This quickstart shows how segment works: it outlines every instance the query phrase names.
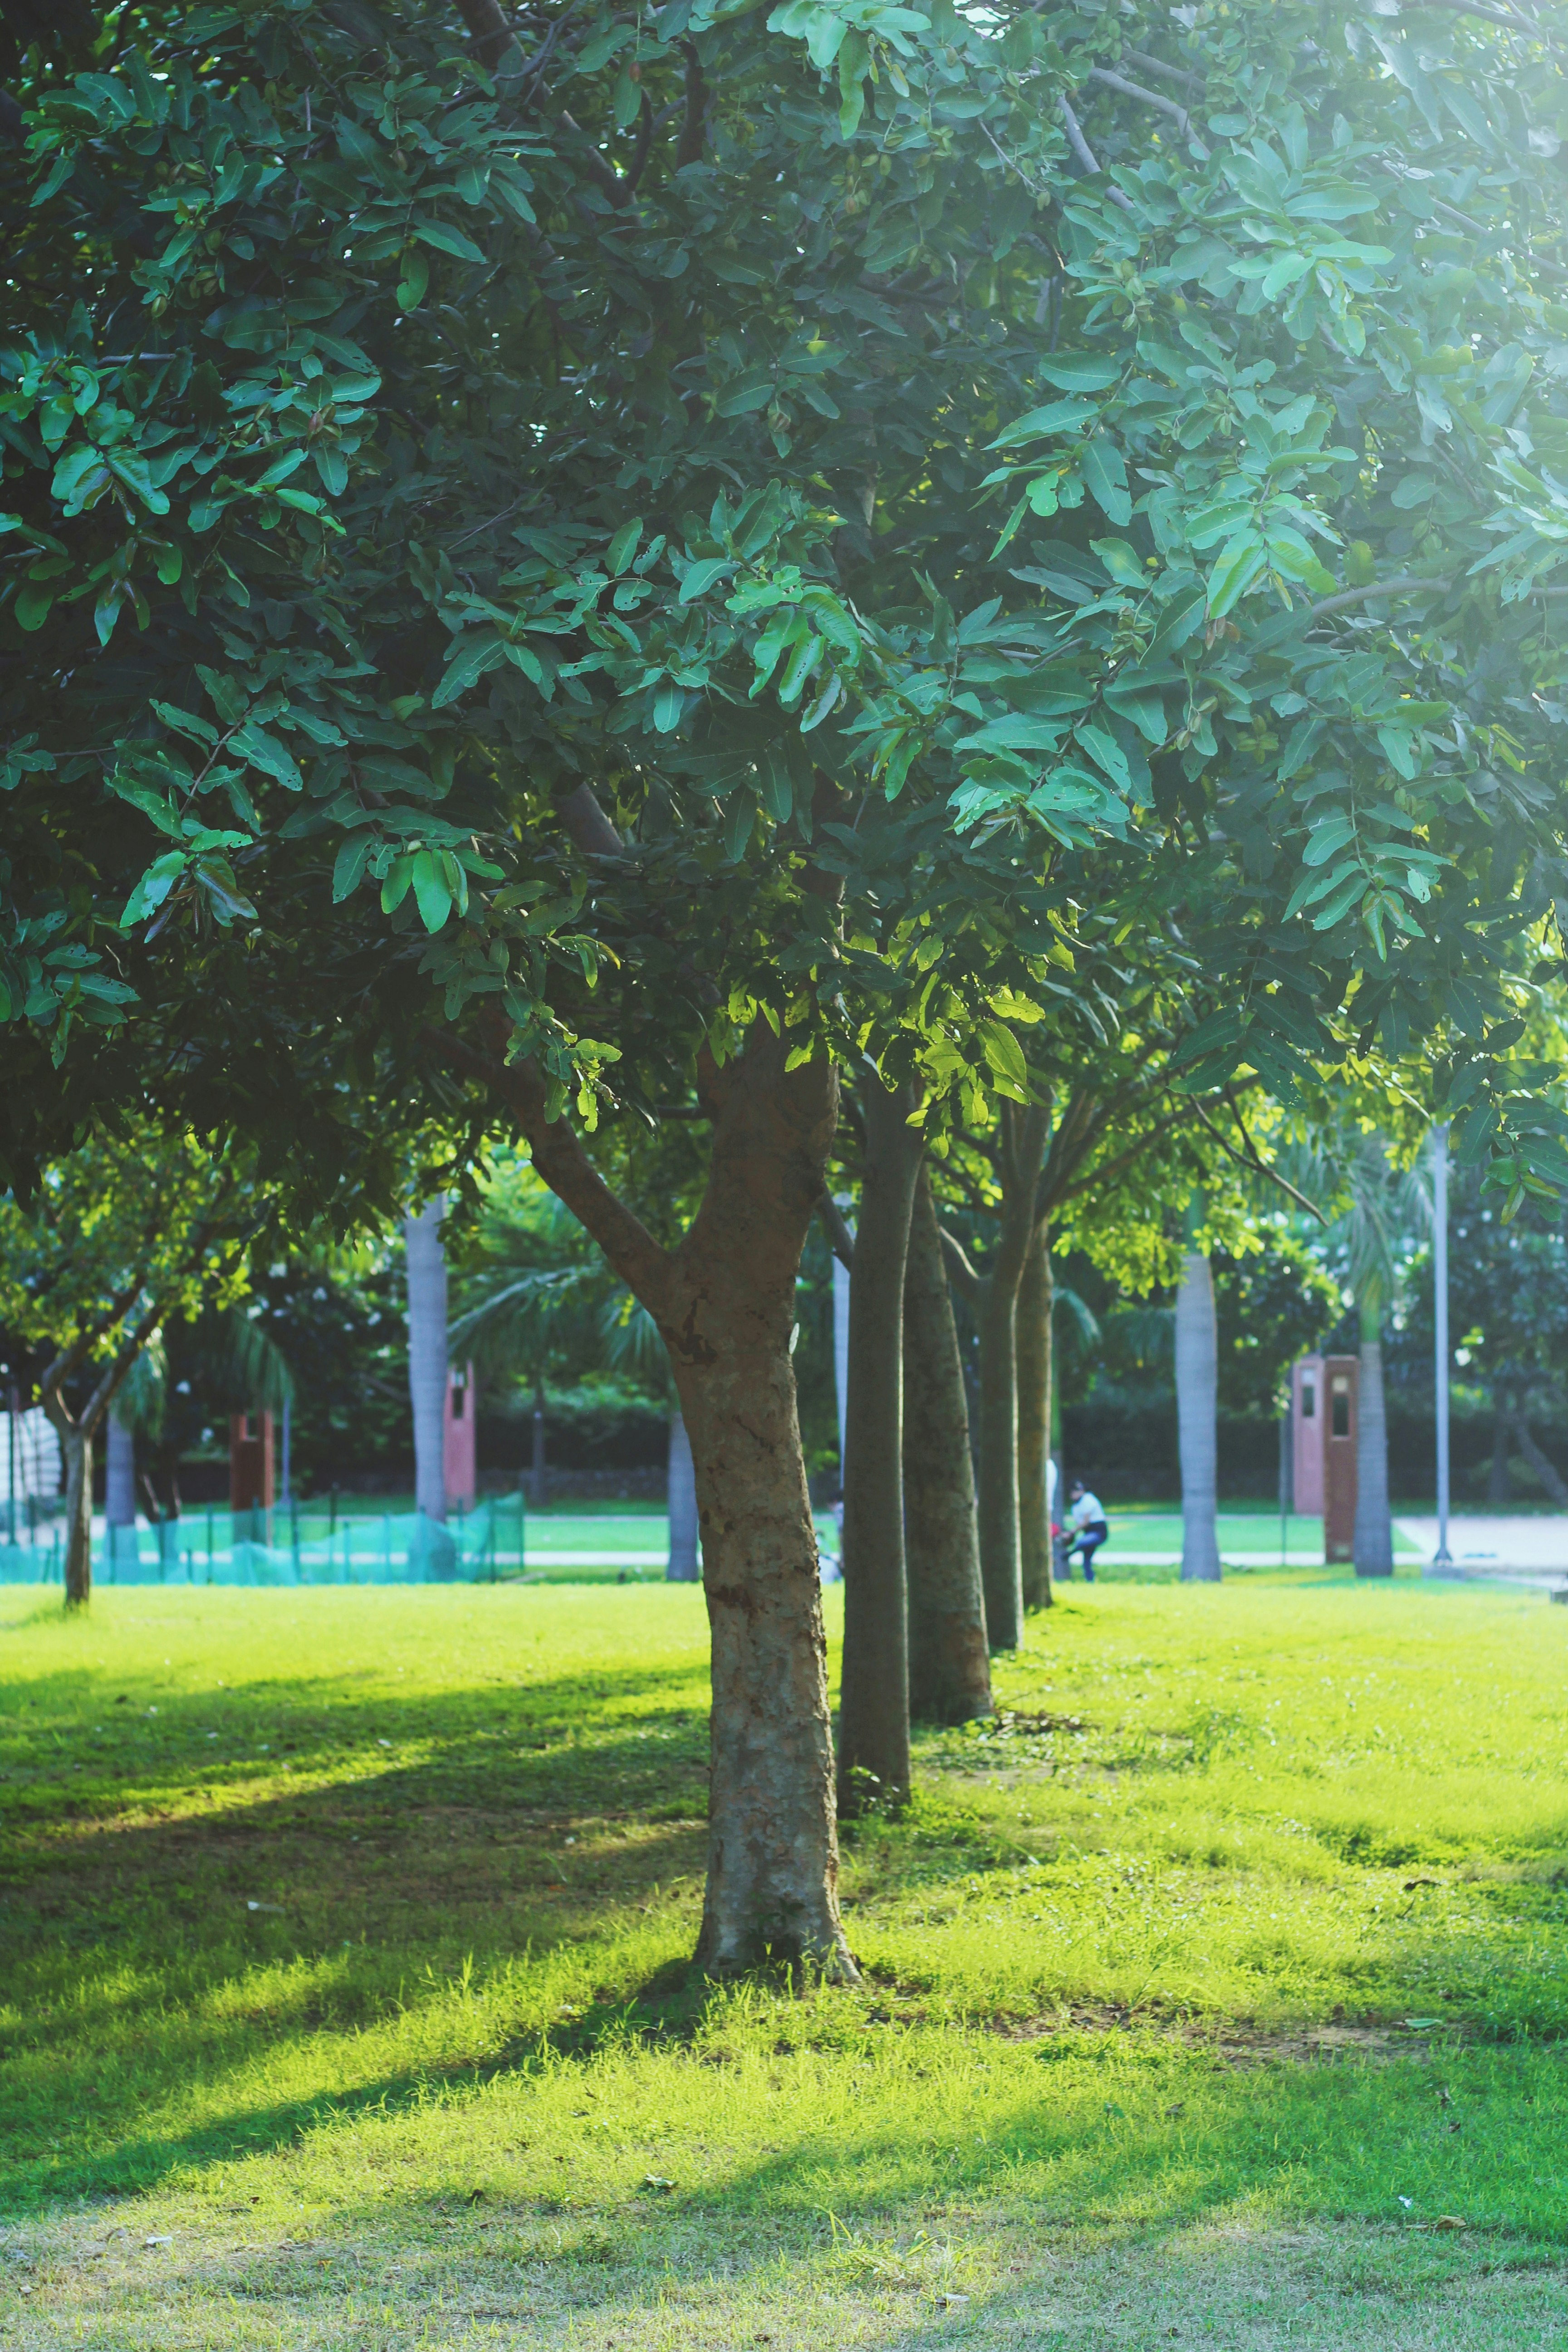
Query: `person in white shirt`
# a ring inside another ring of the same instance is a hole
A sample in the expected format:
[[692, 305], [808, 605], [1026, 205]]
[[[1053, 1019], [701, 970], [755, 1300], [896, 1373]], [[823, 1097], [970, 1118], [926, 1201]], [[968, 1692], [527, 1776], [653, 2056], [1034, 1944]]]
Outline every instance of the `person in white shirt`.
[[1109, 1529], [1104, 1508], [1097, 1496], [1079, 1481], [1073, 1481], [1070, 1490], [1071, 1504], [1067, 1525], [1068, 1539], [1063, 1551], [1064, 1570], [1070, 1573], [1070, 1559], [1075, 1549], [1080, 1553], [1085, 1581], [1094, 1582], [1093, 1562], [1096, 1552], [1108, 1538]]

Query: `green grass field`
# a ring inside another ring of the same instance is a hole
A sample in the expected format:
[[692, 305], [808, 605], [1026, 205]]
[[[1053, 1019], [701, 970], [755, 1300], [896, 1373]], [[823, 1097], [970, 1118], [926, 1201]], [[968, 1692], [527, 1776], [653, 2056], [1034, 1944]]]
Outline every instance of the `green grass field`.
[[1520, 2352], [1568, 2344], [1568, 1612], [1498, 1590], [1328, 1583], [1320, 1573], [1202, 1588], [1075, 1585], [999, 1675], [1003, 1715], [983, 1728], [922, 1738], [911, 1812], [850, 1833], [843, 1891], [864, 1989], [709, 1988], [688, 1970], [703, 1861], [705, 1662], [701, 1594], [664, 1586], [103, 1592], [80, 1623], [29, 1589], [0, 1591], [0, 1769], [6, 1815], [0, 1937], [0, 2339], [129, 2352], [401, 2352], [416, 2347], [1021, 2347]]

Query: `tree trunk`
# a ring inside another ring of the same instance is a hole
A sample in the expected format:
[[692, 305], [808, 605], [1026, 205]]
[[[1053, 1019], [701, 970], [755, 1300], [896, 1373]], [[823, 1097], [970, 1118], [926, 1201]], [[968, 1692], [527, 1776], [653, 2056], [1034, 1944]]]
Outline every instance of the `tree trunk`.
[[1550, 1498], [1561, 1508], [1568, 1508], [1568, 1486], [1533, 1438], [1523, 1410], [1514, 1406], [1510, 1412], [1510, 1423], [1524, 1460], [1536, 1475]]
[[1388, 1488], [1387, 1435], [1379, 1314], [1375, 1307], [1363, 1307], [1361, 1316], [1361, 1339], [1357, 1413], [1357, 1504], [1352, 1541], [1352, 1558], [1358, 1577], [1391, 1577], [1394, 1570], [1392, 1528]]
[[1220, 1580], [1216, 1520], [1217, 1340], [1211, 1265], [1206, 1255], [1190, 1248], [1184, 1257], [1175, 1308], [1175, 1369], [1184, 1528], [1182, 1580]]
[[993, 1650], [1014, 1650], [1021, 1642], [1024, 1631], [1017, 1469], [1018, 1437], [1016, 1318], [1018, 1289], [1035, 1227], [1035, 1198], [1048, 1127], [1048, 1111], [1039, 1105], [1022, 1109], [1002, 1103], [1003, 1193], [998, 1236], [980, 1291], [976, 1311], [980, 1354], [981, 1414], [978, 1526], [989, 1637]]
[[413, 1412], [416, 1509], [439, 1525], [447, 1518], [444, 1466], [445, 1413], [448, 1370], [447, 1268], [439, 1229], [447, 1211], [445, 1196], [437, 1195], [416, 1215], [404, 1220], [406, 1255], [409, 1382]]
[[548, 1477], [546, 1453], [546, 1423], [545, 1392], [542, 1372], [536, 1372], [531, 1430], [531, 1450], [530, 1477], [530, 1502], [533, 1508], [542, 1509], [546, 1506]]
[[696, 1581], [699, 1578], [697, 1500], [691, 1445], [681, 1413], [677, 1410], [669, 1422], [668, 1489], [668, 1542], [667, 1581]]
[[1017, 1445], [1021, 1583], [1026, 1611], [1052, 1605], [1052, 1557], [1048, 1483], [1049, 1443], [1052, 1413], [1054, 1275], [1050, 1257], [1048, 1220], [1041, 1219], [1037, 1226], [1020, 1282], [1016, 1314]]
[[544, 1118], [545, 1084], [535, 1065], [486, 1060], [452, 1043], [451, 1058], [479, 1070], [521, 1118], [538, 1173], [579, 1217], [658, 1325], [669, 1354], [692, 1450], [711, 1643], [710, 1781], [707, 1892], [696, 1958], [715, 1974], [733, 1974], [766, 1960], [811, 1960], [850, 1980], [856, 1977], [838, 1915], [832, 1744], [816, 1549], [799, 1433], [790, 1339], [801, 1247], [820, 1195], [838, 1106], [836, 1074], [825, 1058], [785, 1071], [789, 1045], [759, 1022], [741, 1055], [719, 1071], [703, 1056], [699, 1079], [712, 1133], [709, 1175], [700, 1212], [679, 1247], [666, 1251], [598, 1176], [571, 1125]]
[[79, 1427], [60, 1433], [67, 1472], [65, 1529], [64, 1598], [67, 1608], [84, 1606], [90, 1601], [92, 1583], [91, 1525], [93, 1464], [92, 1439]]
[[851, 1276], [842, 1565], [846, 1591], [839, 1723], [837, 1796], [840, 1813], [849, 1813], [867, 1796], [900, 1801], [910, 1789], [908, 1633], [902, 1462], [904, 1286], [911, 1207], [924, 1140], [907, 1122], [915, 1099], [908, 1085], [889, 1094], [875, 1070], [868, 1070], [861, 1087], [866, 1134], [865, 1165]]
[[106, 1527], [112, 1528], [134, 1526], [136, 1512], [136, 1478], [134, 1433], [116, 1411], [109, 1414], [106, 1452]]
[[910, 1711], [918, 1718], [949, 1725], [992, 1713], [992, 1696], [967, 1408], [961, 1358], [933, 1200], [923, 1166], [916, 1178], [905, 1281], [903, 1344], [904, 1362], [903, 1498], [909, 1611]]
[[1494, 1506], [1505, 1506], [1512, 1500], [1509, 1453], [1511, 1421], [1507, 1404], [1500, 1393], [1494, 1400], [1494, 1439], [1488, 1489], [1488, 1501]]

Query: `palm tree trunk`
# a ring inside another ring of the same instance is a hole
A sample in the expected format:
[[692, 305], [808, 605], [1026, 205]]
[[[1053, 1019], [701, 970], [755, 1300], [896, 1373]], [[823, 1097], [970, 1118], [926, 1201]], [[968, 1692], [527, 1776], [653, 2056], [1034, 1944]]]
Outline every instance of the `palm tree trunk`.
[[[109, 1415], [106, 1451], [106, 1526], [110, 1529], [134, 1526], [136, 1513], [135, 1488], [135, 1447], [133, 1433], [117, 1412], [111, 1410]], [[113, 1547], [114, 1537], [110, 1534], [110, 1544]]]
[[910, 1704], [915, 1718], [948, 1724], [990, 1714], [992, 1706], [984, 1591], [980, 1570], [973, 1471], [963, 1369], [936, 1213], [924, 1167], [917, 1176], [905, 1277], [903, 1484], [909, 1618]]
[[837, 1792], [840, 1813], [854, 1811], [863, 1796], [901, 1800], [910, 1788], [908, 1616], [902, 1477], [903, 1306], [910, 1215], [923, 1139], [907, 1122], [915, 1100], [907, 1084], [890, 1093], [871, 1069], [860, 1087], [866, 1133], [865, 1164], [851, 1276], [843, 1547], [845, 1614], [838, 1736]]
[[444, 1467], [445, 1414], [448, 1374], [447, 1268], [439, 1229], [447, 1211], [445, 1196], [437, 1195], [404, 1223], [406, 1256], [409, 1381], [413, 1412], [416, 1509], [434, 1523], [444, 1524], [447, 1510]]
[[1352, 1556], [1357, 1577], [1392, 1577], [1394, 1567], [1389, 1496], [1385, 1402], [1381, 1349], [1380, 1308], [1363, 1301], [1361, 1310], [1361, 1339], [1357, 1407], [1357, 1505], [1352, 1540]]
[[1175, 1307], [1175, 1365], [1184, 1528], [1182, 1580], [1218, 1581], [1222, 1573], [1217, 1544], [1216, 1492], [1217, 1341], [1212, 1271], [1208, 1256], [1193, 1247], [1184, 1256]]
[[1494, 1397], [1494, 1432], [1492, 1454], [1489, 1476], [1488, 1501], [1494, 1506], [1506, 1506], [1511, 1499], [1509, 1446], [1511, 1426], [1510, 1412], [1500, 1391]]
[[678, 1408], [669, 1422], [668, 1488], [668, 1545], [667, 1580], [696, 1582], [699, 1579], [697, 1501], [692, 1450], [683, 1417]]
[[1052, 1415], [1054, 1276], [1050, 1255], [1048, 1223], [1043, 1218], [1037, 1226], [1020, 1283], [1016, 1314], [1017, 1445], [1021, 1584], [1026, 1611], [1052, 1605], [1052, 1559], [1048, 1483], [1049, 1439]]
[[1568, 1507], [1568, 1486], [1542, 1451], [1531, 1434], [1524, 1411], [1515, 1406], [1510, 1412], [1510, 1423], [1524, 1460], [1538, 1478], [1548, 1496], [1561, 1509]]
[[542, 1509], [546, 1506], [548, 1477], [546, 1449], [546, 1397], [542, 1371], [536, 1369], [531, 1430], [531, 1449], [530, 1476], [530, 1500], [531, 1508]]

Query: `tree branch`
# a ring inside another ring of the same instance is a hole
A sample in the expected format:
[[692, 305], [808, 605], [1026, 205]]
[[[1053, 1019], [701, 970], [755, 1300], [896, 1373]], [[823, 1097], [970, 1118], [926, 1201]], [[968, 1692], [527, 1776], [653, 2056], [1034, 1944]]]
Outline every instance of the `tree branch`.
[[984, 1279], [978, 1272], [957, 1239], [943, 1227], [938, 1227], [949, 1277], [973, 1309], [979, 1305]]
[[574, 1127], [565, 1119], [545, 1118], [546, 1083], [532, 1056], [510, 1063], [479, 1051], [448, 1031], [426, 1032], [452, 1067], [482, 1081], [512, 1112], [529, 1145], [535, 1170], [599, 1245], [616, 1273], [658, 1321], [664, 1308], [672, 1275], [670, 1255], [605, 1181], [592, 1163]]
[[837, 1203], [825, 1190], [818, 1202], [818, 1213], [834, 1255], [846, 1269], [852, 1271], [855, 1253], [855, 1238]]
[[1194, 1098], [1191, 1107], [1200, 1122], [1234, 1162], [1272, 1181], [1301, 1208], [1310, 1213], [1326, 1228], [1330, 1222], [1323, 1211], [1289, 1183], [1275, 1167], [1261, 1159], [1227, 1090], [1226, 1098], [1243, 1137], [1247, 1149], [1246, 1153], [1238, 1152], [1214, 1125]]
[[1089, 69], [1087, 79], [1101, 84], [1137, 100], [1173, 118], [1184, 134], [1190, 122], [1187, 110], [1177, 103], [1127, 79], [1110, 69], [1096, 67]]
[[1340, 592], [1314, 603], [1309, 609], [1309, 617], [1314, 620], [1365, 602], [1420, 589], [1447, 593], [1456, 584], [1453, 578], [1426, 575], [1401, 575], [1394, 578]]
[[605, 812], [590, 784], [584, 781], [554, 803], [557, 816], [573, 842], [586, 856], [605, 857], [622, 855], [625, 845], [616, 827]]
[[1124, 44], [1121, 55], [1147, 72], [1185, 87], [1196, 94], [1201, 94], [1207, 86], [1203, 77], [1192, 71], [1175, 67], [1148, 52]]
[[707, 86], [694, 42], [688, 41], [683, 44], [687, 63], [685, 115], [675, 163], [677, 173], [701, 159], [705, 142], [707, 98]]
[[[1058, 105], [1070, 149], [1086, 172], [1094, 176], [1100, 176], [1100, 168], [1087, 142], [1078, 118], [1066, 94], [1058, 96]], [[1122, 191], [1110, 183], [1107, 189], [1108, 196], [1126, 212], [1133, 210], [1131, 202]]]

